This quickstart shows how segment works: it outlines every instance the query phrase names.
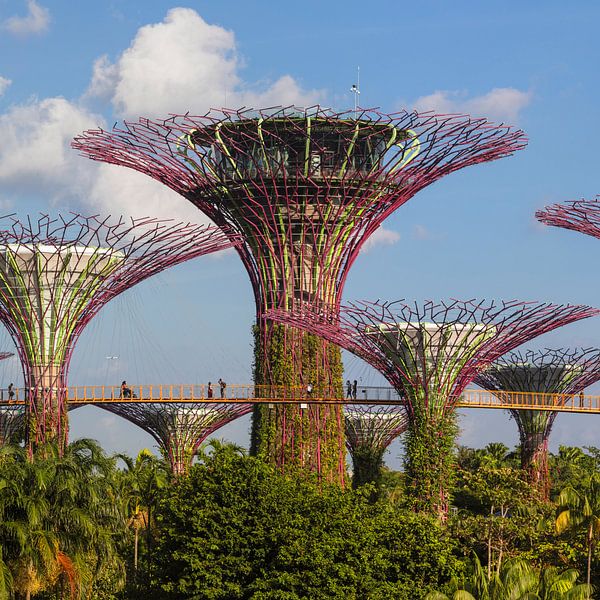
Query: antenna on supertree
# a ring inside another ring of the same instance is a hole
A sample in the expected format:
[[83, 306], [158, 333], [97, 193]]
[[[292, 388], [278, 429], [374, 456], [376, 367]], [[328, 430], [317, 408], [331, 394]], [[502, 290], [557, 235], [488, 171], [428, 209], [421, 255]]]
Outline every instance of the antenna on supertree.
[[345, 408], [344, 414], [345, 422], [346, 444], [352, 459], [353, 467], [353, 474], [352, 483], [354, 488], [373, 482], [378, 489], [381, 482], [384, 453], [390, 444], [407, 429], [408, 423], [407, 414], [403, 407], [392, 405], [350, 405]]
[[454, 468], [453, 453], [457, 431], [455, 405], [465, 388], [482, 368], [503, 354], [539, 335], [562, 325], [600, 313], [597, 309], [585, 306], [510, 301], [502, 303], [466, 300], [408, 305], [404, 301], [352, 303], [341, 309], [341, 314], [311, 311], [306, 307], [300, 312], [271, 311], [267, 316], [277, 321], [304, 328], [337, 344], [355, 354], [380, 371], [404, 399], [409, 424], [405, 439], [407, 490], [413, 495], [415, 509], [433, 511], [443, 518], [447, 515]]
[[[526, 393], [531, 403], [546, 404], [543, 394], [562, 394], [571, 395], [580, 393], [587, 387], [600, 379], [600, 349], [545, 349], [539, 351], [513, 352], [500, 358], [480, 372], [474, 380], [480, 387], [495, 392], [509, 391]], [[548, 472], [548, 441], [557, 412], [545, 410], [509, 410], [519, 429], [520, 441], [521, 465], [528, 474], [530, 482], [537, 487], [542, 498], [548, 500], [550, 492], [550, 480]], [[503, 398], [502, 394], [498, 394], [499, 398]]]
[[120, 416], [133, 423], [154, 437], [164, 457], [169, 462], [173, 475], [180, 476], [187, 471], [200, 444], [211, 434], [226, 424], [251, 411], [251, 405], [242, 403], [159, 403], [146, 403], [128, 402], [124, 403], [97, 404], [102, 408]]
[[31, 219], [21, 222], [14, 218], [0, 219], [0, 320], [7, 328], [16, 346], [23, 370], [27, 409], [27, 442], [30, 450], [37, 444], [57, 442], [61, 452], [67, 443], [68, 425], [65, 394], [69, 363], [78, 337], [94, 315], [111, 299], [141, 281], [171, 266], [201, 255], [231, 247], [235, 238], [225, 236], [218, 228], [145, 218], [128, 220], [72, 215], [52, 219], [45, 214], [36, 221]]
[[593, 200], [582, 200], [567, 202], [563, 204], [556, 204], [548, 206], [543, 209], [536, 212], [535, 216], [541, 222], [547, 225], [573, 230], [598, 238], [600, 238], [600, 195]]
[[[110, 131], [90, 130], [75, 139], [72, 146], [93, 160], [129, 167], [154, 178], [184, 196], [220, 226], [227, 226], [245, 239], [238, 252], [250, 276], [256, 302], [255, 384], [298, 386], [314, 385], [340, 396], [342, 391], [342, 370], [340, 350], [310, 335], [266, 322], [260, 315], [271, 309], [289, 309], [309, 303], [337, 310], [346, 278], [364, 243], [389, 215], [427, 185], [458, 169], [508, 156], [525, 146], [526, 139], [522, 131], [465, 116], [408, 113], [385, 114], [372, 110], [336, 112], [316, 106], [304, 109], [291, 106], [263, 110], [211, 111], [201, 116], [175, 115], [163, 121], [141, 119]], [[339, 407], [322, 405], [318, 428], [297, 405], [255, 408], [251, 451], [270, 460], [283, 469], [298, 466], [318, 472], [324, 478], [344, 483], [345, 464], [343, 421]], [[298, 435], [285, 435], [291, 422], [297, 423]], [[296, 441], [311, 440], [300, 449]]]

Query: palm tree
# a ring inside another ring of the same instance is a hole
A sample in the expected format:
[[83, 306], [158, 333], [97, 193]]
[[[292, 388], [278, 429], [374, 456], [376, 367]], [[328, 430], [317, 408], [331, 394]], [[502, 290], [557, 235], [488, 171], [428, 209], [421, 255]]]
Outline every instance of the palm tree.
[[553, 567], [539, 570], [533, 567], [525, 561], [517, 559], [506, 561], [500, 572], [488, 577], [477, 556], [474, 556], [471, 579], [461, 581], [453, 580], [450, 584], [450, 595], [435, 591], [428, 594], [424, 600], [587, 600], [592, 590], [591, 586], [584, 584], [577, 584], [578, 571], [570, 570], [562, 572]]
[[79, 440], [68, 447], [61, 458], [55, 446], [40, 447], [30, 460], [21, 448], [0, 455], [0, 532], [0, 544], [4, 550], [6, 563], [12, 574], [12, 591], [19, 597], [29, 598], [44, 590], [57, 589], [63, 598], [66, 590], [72, 598], [92, 588], [94, 579], [102, 569], [119, 563], [114, 539], [124, 530], [124, 519], [111, 481], [114, 465], [95, 442]]
[[140, 530], [145, 530], [147, 534], [147, 543], [150, 544], [150, 529], [152, 508], [156, 504], [159, 493], [166, 486], [169, 476], [169, 469], [163, 460], [159, 459], [147, 449], [142, 449], [134, 461], [126, 455], [117, 455], [125, 464], [124, 480], [127, 500], [128, 520], [128, 525], [134, 528], [134, 571], [138, 569], [139, 539]]
[[600, 536], [600, 475], [596, 473], [589, 478], [588, 487], [585, 493], [580, 492], [569, 486], [563, 489], [560, 494], [558, 500], [559, 507], [556, 522], [556, 529], [559, 534], [570, 528], [579, 528], [585, 531], [587, 552], [587, 582], [589, 586], [591, 579], [591, 567], [594, 547]]

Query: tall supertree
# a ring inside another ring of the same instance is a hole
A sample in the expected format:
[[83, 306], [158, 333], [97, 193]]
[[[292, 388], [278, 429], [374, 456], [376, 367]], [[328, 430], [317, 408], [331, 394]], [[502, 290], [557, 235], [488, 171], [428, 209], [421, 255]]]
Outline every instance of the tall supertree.
[[[92, 159], [135, 169], [161, 182], [184, 196], [220, 226], [227, 227], [245, 238], [238, 251], [250, 277], [256, 301], [257, 321], [255, 332], [255, 383], [268, 385], [309, 386], [342, 394], [342, 356], [336, 348], [309, 334], [270, 323], [261, 316], [269, 309], [292, 309], [305, 302], [337, 310], [346, 277], [362, 246], [383, 220], [425, 186], [458, 169], [504, 157], [525, 146], [523, 132], [469, 117], [400, 112], [390, 115], [365, 110], [339, 113], [317, 107], [306, 109], [292, 107], [253, 111], [212, 111], [200, 116], [182, 115], [159, 121], [141, 119], [110, 131], [92, 130], [75, 139], [73, 146]], [[324, 478], [342, 482], [345, 472], [343, 422], [339, 407], [322, 405], [318, 429], [312, 425], [307, 412], [293, 406], [257, 407], [253, 418], [252, 450], [283, 468], [298, 466], [319, 472]], [[286, 435], [294, 422], [294, 435]]]
[[356, 488], [367, 483], [374, 483], [378, 488], [381, 480], [384, 453], [390, 444], [408, 428], [408, 419], [407, 414], [403, 407], [395, 405], [377, 405], [373, 406], [356, 404], [345, 407], [345, 422], [346, 444], [352, 459], [353, 467], [352, 485]]
[[[514, 352], [502, 357], [476, 375], [475, 381], [480, 387], [495, 392], [509, 391], [526, 393], [531, 403], [545, 404], [544, 394], [577, 394], [600, 378], [600, 351], [595, 349], [547, 349], [536, 351]], [[548, 441], [557, 412], [546, 410], [510, 410], [519, 430], [520, 440], [521, 466], [528, 472], [531, 483], [536, 486], [544, 499], [549, 499], [550, 483], [548, 472]]]
[[190, 402], [180, 403], [142, 403], [132, 401], [125, 403], [98, 404], [98, 406], [122, 417], [133, 423], [154, 437], [165, 459], [169, 461], [173, 474], [177, 476], [184, 474], [188, 469], [199, 446], [208, 436], [229, 422], [251, 411], [251, 405], [242, 403], [194, 403]]
[[305, 308], [299, 312], [271, 311], [268, 316], [275, 320], [305, 329], [332, 341], [358, 356], [380, 371], [403, 398], [408, 418], [408, 429], [405, 439], [407, 488], [412, 493], [416, 508], [436, 512], [442, 519], [447, 514], [453, 471], [453, 453], [457, 431], [455, 406], [463, 391], [481, 369], [500, 356], [534, 337], [557, 327], [600, 312], [587, 306], [559, 305], [544, 303], [465, 301], [453, 301], [409, 305], [403, 301], [354, 303], [342, 308], [340, 315]]
[[54, 441], [63, 449], [67, 441], [68, 426], [65, 393], [69, 363], [78, 337], [94, 315], [111, 299], [141, 281], [171, 266], [201, 255], [231, 247], [233, 238], [225, 236], [218, 228], [150, 219], [124, 220], [73, 215], [52, 219], [44, 214], [36, 221], [19, 221], [11, 217], [0, 221], [0, 320], [7, 328], [16, 346], [22, 364], [28, 412], [27, 439], [30, 448], [37, 444]]

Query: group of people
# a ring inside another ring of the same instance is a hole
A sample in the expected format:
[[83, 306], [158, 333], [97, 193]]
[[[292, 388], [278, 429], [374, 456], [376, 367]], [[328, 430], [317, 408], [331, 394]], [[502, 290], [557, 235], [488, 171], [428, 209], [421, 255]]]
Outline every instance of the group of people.
[[[226, 389], [227, 385], [225, 381], [220, 378], [219, 378], [218, 382], [220, 393], [220, 398], [225, 398], [226, 396]], [[212, 384], [209, 380], [207, 390], [207, 398], [213, 398], [213, 394], [214, 394], [212, 386]]]

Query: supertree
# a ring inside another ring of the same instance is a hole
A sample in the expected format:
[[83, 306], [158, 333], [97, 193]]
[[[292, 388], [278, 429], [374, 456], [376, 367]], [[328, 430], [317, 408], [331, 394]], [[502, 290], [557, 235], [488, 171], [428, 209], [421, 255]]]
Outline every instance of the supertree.
[[165, 459], [168, 460], [173, 474], [179, 476], [187, 471], [200, 444], [213, 432], [235, 419], [251, 411], [251, 404], [222, 402], [218, 403], [142, 403], [134, 401], [125, 403], [97, 404], [102, 408], [120, 416], [135, 424], [155, 438]]
[[[511, 391], [527, 393], [527, 399], [533, 403], [545, 404], [544, 394], [577, 394], [600, 378], [600, 351], [595, 349], [546, 349], [537, 351], [514, 352], [502, 357], [478, 373], [474, 381], [482, 388], [495, 392]], [[509, 410], [519, 429], [520, 441], [521, 465], [528, 473], [531, 483], [536, 486], [544, 499], [549, 499], [550, 485], [548, 470], [548, 441], [557, 412], [546, 410]]]
[[352, 485], [356, 488], [367, 483], [373, 483], [378, 487], [381, 481], [381, 473], [384, 453], [390, 444], [407, 429], [408, 423], [407, 414], [403, 407], [395, 405], [360, 405], [356, 404], [345, 407], [345, 422], [346, 444], [351, 457], [353, 465], [353, 474]]
[[171, 266], [201, 255], [231, 247], [233, 238], [224, 235], [218, 228], [150, 219], [126, 220], [72, 215], [53, 219], [43, 214], [37, 221], [19, 221], [11, 217], [0, 221], [0, 320], [7, 328], [16, 346], [22, 364], [28, 416], [27, 441], [29, 447], [45, 442], [57, 442], [62, 449], [67, 441], [68, 427], [65, 391], [70, 360], [78, 337], [94, 315], [111, 299], [141, 281]]
[[557, 327], [600, 312], [587, 306], [559, 305], [544, 303], [465, 301], [452, 301], [409, 305], [402, 301], [352, 303], [342, 308], [340, 314], [311, 310], [307, 307], [298, 312], [271, 311], [268, 316], [277, 321], [304, 328], [342, 346], [379, 370], [402, 397], [408, 418], [408, 429], [405, 439], [407, 488], [413, 496], [415, 508], [436, 512], [443, 519], [447, 513], [453, 472], [453, 453], [457, 431], [455, 405], [465, 388], [482, 368], [500, 356], [534, 337]]
[[[469, 117], [400, 112], [390, 115], [365, 110], [339, 113], [317, 107], [306, 109], [292, 107], [252, 111], [212, 111], [200, 116], [176, 115], [162, 121], [141, 119], [110, 131], [92, 130], [75, 139], [73, 146], [92, 159], [134, 169], [160, 181], [185, 197], [218, 224], [242, 235], [245, 243], [237, 248], [252, 283], [256, 302], [255, 353], [255, 383], [268, 385], [309, 386], [341, 395], [342, 379], [341, 353], [336, 348], [311, 335], [267, 322], [261, 315], [272, 308], [291, 309], [305, 302], [337, 309], [349, 269], [367, 238], [380, 226], [384, 219], [421, 189], [457, 169], [511, 155], [526, 144], [524, 133]], [[283, 468], [296, 466], [317, 471], [327, 479], [343, 482], [345, 472], [343, 422], [339, 407], [322, 404], [318, 430], [297, 406], [257, 407], [253, 418], [252, 451]], [[292, 422], [295, 430], [288, 436]]]
[[583, 200], [567, 202], [563, 204], [556, 204], [548, 206], [543, 209], [536, 212], [536, 218], [544, 224], [577, 231], [600, 239], [600, 195], [593, 200]]

